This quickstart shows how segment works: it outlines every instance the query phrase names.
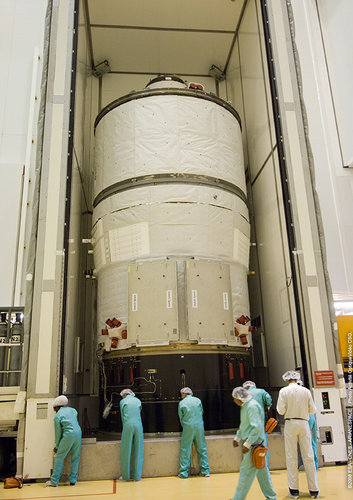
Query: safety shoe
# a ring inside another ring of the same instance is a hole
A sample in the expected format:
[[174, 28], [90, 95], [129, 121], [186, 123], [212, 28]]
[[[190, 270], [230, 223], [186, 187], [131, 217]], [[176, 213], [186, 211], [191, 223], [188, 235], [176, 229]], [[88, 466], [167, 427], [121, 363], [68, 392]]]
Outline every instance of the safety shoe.
[[200, 476], [203, 477], [210, 477], [210, 473], [200, 473]]
[[46, 482], [45, 485], [47, 487], [56, 487], [59, 485], [57, 485], [51, 482], [53, 481], [50, 480]]
[[289, 489], [289, 497], [293, 499], [299, 499], [299, 490], [291, 489]]
[[76, 482], [70, 482], [70, 486], [72, 486], [76, 485]]
[[309, 491], [309, 492], [311, 496], [311, 498], [317, 499], [318, 497], [319, 499], [319, 492], [317, 491]]

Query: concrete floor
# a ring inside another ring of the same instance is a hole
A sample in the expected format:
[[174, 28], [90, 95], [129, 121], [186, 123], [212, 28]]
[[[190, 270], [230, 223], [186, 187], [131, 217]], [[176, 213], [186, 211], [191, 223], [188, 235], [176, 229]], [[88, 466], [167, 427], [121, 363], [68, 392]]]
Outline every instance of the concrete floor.
[[[62, 499], [68, 498], [89, 499], [96, 497], [105, 500], [113, 499], [126, 500], [198, 500], [202, 499], [209, 500], [228, 500], [233, 496], [239, 475], [239, 473], [225, 473], [223, 474], [214, 474], [208, 478], [194, 477], [184, 480], [174, 477], [150, 478], [143, 479], [139, 482], [121, 482], [113, 480], [91, 481], [80, 481], [75, 486], [61, 485], [56, 488], [45, 488], [43, 483], [25, 484], [22, 489], [13, 489], [9, 490], [1, 489], [0, 498], [7, 500], [38, 500], [51, 498]], [[319, 469], [318, 475], [320, 490], [320, 498], [328, 500], [353, 500], [353, 490], [347, 487], [347, 466], [333, 466]], [[277, 493], [277, 500], [288, 499], [287, 479], [285, 470], [277, 470], [271, 472], [274, 488]], [[262, 500], [263, 496], [256, 480], [255, 480], [246, 500]], [[300, 498], [310, 498], [307, 488], [305, 473], [299, 471], [300, 485]]]

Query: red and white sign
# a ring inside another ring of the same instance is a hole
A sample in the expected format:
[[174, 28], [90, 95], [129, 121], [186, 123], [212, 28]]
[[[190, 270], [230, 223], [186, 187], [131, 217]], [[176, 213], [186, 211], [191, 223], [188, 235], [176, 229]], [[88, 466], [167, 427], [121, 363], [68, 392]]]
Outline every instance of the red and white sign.
[[315, 381], [315, 385], [318, 386], [331, 386], [335, 385], [335, 383], [334, 372], [330, 370], [325, 370], [327, 371], [314, 371]]

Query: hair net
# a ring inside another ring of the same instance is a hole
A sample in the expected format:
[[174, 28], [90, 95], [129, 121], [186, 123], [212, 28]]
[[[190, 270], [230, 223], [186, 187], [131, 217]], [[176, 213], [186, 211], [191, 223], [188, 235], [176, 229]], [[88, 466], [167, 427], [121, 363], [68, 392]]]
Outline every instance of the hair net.
[[135, 396], [135, 393], [130, 389], [124, 389], [120, 392], [120, 396], [123, 397], [126, 395], [130, 395]]
[[68, 400], [66, 396], [64, 395], [60, 395], [55, 399], [53, 403], [53, 407], [58, 407], [67, 406], [68, 404]]
[[282, 379], [287, 382], [287, 381], [292, 380], [299, 380], [300, 378], [300, 376], [298, 372], [291, 370], [289, 370], [282, 375]]
[[297, 384], [301, 386], [304, 386], [304, 384], [302, 380], [297, 380]]
[[181, 389], [180, 392], [182, 394], [193, 395], [193, 391], [188, 387], [185, 387]]
[[249, 380], [249, 381], [244, 382], [242, 386], [244, 388], [251, 387], [255, 387], [256, 389], [256, 384], [252, 381]]
[[232, 397], [240, 400], [244, 403], [248, 401], [252, 398], [252, 394], [249, 391], [242, 387], [237, 387], [233, 389], [232, 393]]

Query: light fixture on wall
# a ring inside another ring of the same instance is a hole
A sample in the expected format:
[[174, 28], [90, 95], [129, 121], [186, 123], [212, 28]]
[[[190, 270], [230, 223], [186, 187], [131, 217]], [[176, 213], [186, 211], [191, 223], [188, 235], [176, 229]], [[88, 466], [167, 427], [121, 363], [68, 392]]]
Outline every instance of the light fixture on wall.
[[100, 78], [105, 74], [111, 71], [110, 65], [108, 59], [107, 61], [106, 59], [94, 66], [92, 70], [92, 74], [98, 78]]

